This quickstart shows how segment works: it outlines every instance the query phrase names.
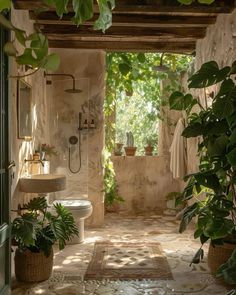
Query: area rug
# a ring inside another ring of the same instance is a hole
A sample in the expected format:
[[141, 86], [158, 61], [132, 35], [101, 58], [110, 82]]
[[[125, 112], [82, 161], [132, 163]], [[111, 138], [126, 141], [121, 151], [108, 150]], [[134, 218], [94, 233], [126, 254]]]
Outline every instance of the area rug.
[[130, 280], [134, 279], [138, 280], [147, 279], [173, 279], [170, 267], [159, 243], [130, 243], [124, 242], [116, 243], [112, 243], [108, 241], [103, 241], [101, 242], [96, 242], [94, 248], [94, 253], [85, 275], [84, 279], [87, 280], [91, 279], [100, 280], [104, 279], [119, 280]]

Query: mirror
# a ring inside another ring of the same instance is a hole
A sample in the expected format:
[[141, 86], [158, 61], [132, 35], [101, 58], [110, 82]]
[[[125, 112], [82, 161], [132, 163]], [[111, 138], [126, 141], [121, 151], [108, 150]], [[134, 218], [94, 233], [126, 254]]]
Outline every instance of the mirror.
[[18, 138], [27, 140], [31, 140], [32, 136], [32, 91], [31, 86], [24, 81], [18, 79], [17, 84], [17, 106], [18, 126]]

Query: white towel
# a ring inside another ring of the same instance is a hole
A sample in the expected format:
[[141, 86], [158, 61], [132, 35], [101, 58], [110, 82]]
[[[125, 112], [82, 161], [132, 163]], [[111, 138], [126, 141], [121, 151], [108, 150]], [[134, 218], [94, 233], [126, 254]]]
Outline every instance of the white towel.
[[176, 179], [180, 178], [182, 179], [186, 174], [187, 155], [186, 148], [186, 139], [182, 135], [183, 130], [185, 129], [184, 118], [180, 118], [177, 123], [174, 134], [172, 143], [169, 152], [170, 150], [170, 169], [173, 174], [173, 178]]

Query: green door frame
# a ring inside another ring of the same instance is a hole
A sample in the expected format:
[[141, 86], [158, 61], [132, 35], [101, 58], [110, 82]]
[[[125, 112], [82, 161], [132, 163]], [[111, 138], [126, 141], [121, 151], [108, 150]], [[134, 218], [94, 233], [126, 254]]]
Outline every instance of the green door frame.
[[8, 98], [8, 57], [4, 54], [3, 49], [4, 44], [8, 40], [9, 34], [6, 30], [0, 27], [0, 295], [6, 295], [10, 294], [11, 290], [11, 259], [10, 236], [10, 198], [9, 175], [9, 171], [8, 167], [9, 163], [9, 116], [8, 109], [9, 105]]

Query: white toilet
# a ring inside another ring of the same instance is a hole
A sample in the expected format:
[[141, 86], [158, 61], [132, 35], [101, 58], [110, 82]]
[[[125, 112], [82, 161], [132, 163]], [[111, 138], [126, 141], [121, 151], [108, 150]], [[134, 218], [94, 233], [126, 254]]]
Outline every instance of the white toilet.
[[91, 202], [89, 200], [81, 199], [70, 199], [66, 200], [64, 199], [62, 200], [56, 200], [51, 204], [55, 204], [58, 203], [62, 205], [69, 210], [72, 214], [76, 222], [79, 232], [79, 237], [75, 237], [67, 243], [70, 244], [75, 244], [82, 243], [84, 240], [84, 220], [89, 217], [92, 213], [93, 209]]

